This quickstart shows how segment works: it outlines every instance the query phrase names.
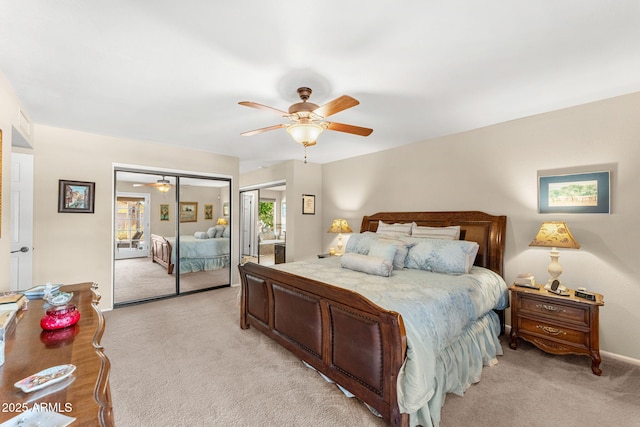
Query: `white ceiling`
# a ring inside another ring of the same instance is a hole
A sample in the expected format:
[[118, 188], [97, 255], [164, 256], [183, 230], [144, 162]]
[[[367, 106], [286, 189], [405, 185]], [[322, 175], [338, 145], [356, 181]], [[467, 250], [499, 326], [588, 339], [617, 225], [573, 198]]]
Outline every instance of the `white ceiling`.
[[296, 88], [309, 85], [314, 91], [310, 101], [320, 105], [346, 93], [362, 103], [330, 118], [336, 121], [375, 129], [367, 138], [326, 130], [308, 153], [310, 162], [323, 163], [640, 90], [640, 0], [459, 0], [339, 1], [247, 0], [225, 1], [197, 0], [140, 0], [80, 1], [22, 0], [0, 2], [0, 67], [35, 123], [193, 148], [240, 157], [242, 172], [288, 160], [303, 158], [303, 147], [293, 142], [283, 128], [247, 138], [239, 133], [287, 121], [270, 112], [239, 106], [238, 101], [253, 101], [285, 110], [297, 99]]

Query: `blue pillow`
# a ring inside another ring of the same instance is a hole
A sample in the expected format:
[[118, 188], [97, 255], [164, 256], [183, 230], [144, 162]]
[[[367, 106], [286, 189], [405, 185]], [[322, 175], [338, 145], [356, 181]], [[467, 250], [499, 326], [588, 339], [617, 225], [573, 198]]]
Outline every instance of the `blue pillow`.
[[345, 253], [341, 258], [341, 266], [348, 269], [374, 275], [389, 277], [393, 269], [392, 261], [383, 257], [371, 256], [354, 253]]
[[475, 242], [460, 240], [451, 240], [433, 239], [425, 238], [424, 240], [416, 244], [409, 249], [405, 264], [406, 268], [420, 269], [435, 272], [449, 274], [468, 274], [473, 264], [479, 248], [479, 245]]

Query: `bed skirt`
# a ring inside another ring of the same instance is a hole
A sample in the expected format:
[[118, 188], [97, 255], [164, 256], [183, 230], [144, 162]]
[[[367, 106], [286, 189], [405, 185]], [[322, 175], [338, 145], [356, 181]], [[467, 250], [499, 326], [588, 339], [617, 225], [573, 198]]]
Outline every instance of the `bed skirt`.
[[[447, 393], [452, 393], [462, 396], [465, 390], [473, 384], [480, 381], [483, 366], [492, 366], [498, 363], [497, 356], [504, 354], [498, 337], [500, 333], [500, 321], [498, 316], [495, 312], [491, 311], [466, 329], [459, 339], [446, 348], [438, 357], [436, 367], [435, 391], [428, 404], [416, 412], [410, 415], [410, 426], [439, 427], [441, 410]], [[348, 397], [355, 396], [337, 383], [336, 386]], [[381, 417], [373, 408], [365, 404], [374, 415]], [[318, 372], [326, 381], [334, 383], [331, 379]], [[315, 370], [312, 366], [302, 362], [308, 367]]]
[[180, 273], [182, 274], [200, 271], [208, 271], [226, 268], [230, 266], [230, 256], [227, 254], [225, 255], [213, 258], [184, 258], [180, 260]]
[[500, 322], [498, 316], [495, 312], [491, 311], [468, 327], [459, 339], [443, 350], [437, 359], [436, 370], [435, 391], [427, 406], [410, 415], [410, 423], [412, 427], [419, 425], [426, 427], [432, 426], [437, 427], [440, 422], [441, 409], [445, 402], [446, 393], [452, 393], [462, 396], [465, 390], [473, 384], [479, 382], [481, 377], [483, 366], [492, 366], [498, 363], [497, 356], [503, 354], [502, 347], [498, 337], [500, 333]]

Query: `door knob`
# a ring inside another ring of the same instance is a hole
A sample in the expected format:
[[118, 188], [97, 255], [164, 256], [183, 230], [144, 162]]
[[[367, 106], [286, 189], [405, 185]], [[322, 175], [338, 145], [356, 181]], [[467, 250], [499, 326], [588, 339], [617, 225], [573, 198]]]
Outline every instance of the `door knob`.
[[10, 253], [24, 252], [28, 252], [29, 250], [30, 249], [26, 246], [21, 247], [19, 250], [17, 250], [11, 251]]

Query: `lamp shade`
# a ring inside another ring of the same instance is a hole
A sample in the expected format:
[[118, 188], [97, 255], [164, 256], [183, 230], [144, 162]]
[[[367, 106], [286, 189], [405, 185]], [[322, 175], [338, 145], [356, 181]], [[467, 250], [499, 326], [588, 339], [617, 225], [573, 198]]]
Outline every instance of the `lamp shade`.
[[305, 146], [314, 144], [320, 134], [324, 129], [323, 127], [307, 119], [308, 120], [302, 120], [298, 123], [291, 125], [287, 127], [287, 131], [292, 137], [295, 141]]
[[222, 217], [218, 218], [218, 219], [216, 224], [219, 225], [227, 225], [228, 223], [228, 222], [225, 218]]
[[580, 249], [580, 244], [575, 240], [565, 222], [558, 221], [556, 222], [545, 222], [542, 224], [535, 237], [529, 245], [530, 246], [550, 247], [561, 248], [567, 248]]
[[346, 219], [334, 219], [331, 226], [328, 231], [328, 233], [352, 233], [353, 231], [350, 227]]

